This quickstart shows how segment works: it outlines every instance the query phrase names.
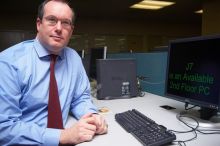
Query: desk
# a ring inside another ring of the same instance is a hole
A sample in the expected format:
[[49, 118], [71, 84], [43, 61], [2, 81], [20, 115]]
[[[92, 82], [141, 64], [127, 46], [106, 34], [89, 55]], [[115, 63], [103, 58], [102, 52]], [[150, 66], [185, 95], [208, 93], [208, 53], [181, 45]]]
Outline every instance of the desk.
[[[107, 107], [110, 111], [107, 113], [103, 114], [108, 122], [109, 128], [108, 134], [95, 136], [93, 140], [89, 142], [86, 142], [76, 145], [79, 146], [126, 146], [124, 145], [131, 146], [142, 146], [142, 144], [129, 133], [126, 132], [115, 120], [114, 115], [117, 113], [126, 111], [134, 108], [138, 110], [153, 120], [157, 123], [165, 126], [169, 129], [180, 131], [184, 131], [189, 130], [188, 128], [176, 119], [176, 114], [184, 109], [184, 103], [180, 102], [170, 99], [156, 95], [148, 93], [146, 93], [144, 97], [140, 97], [129, 99], [105, 100], [98, 100], [93, 98], [95, 105], [99, 107]], [[197, 139], [186, 143], [187, 146], [220, 146], [220, 134], [208, 135], [198, 134]], [[192, 133], [186, 133], [184, 134], [176, 134], [178, 140], [184, 140], [192, 138], [195, 135]], [[169, 105], [177, 109], [171, 110], [167, 110], [160, 107], [162, 105]]]

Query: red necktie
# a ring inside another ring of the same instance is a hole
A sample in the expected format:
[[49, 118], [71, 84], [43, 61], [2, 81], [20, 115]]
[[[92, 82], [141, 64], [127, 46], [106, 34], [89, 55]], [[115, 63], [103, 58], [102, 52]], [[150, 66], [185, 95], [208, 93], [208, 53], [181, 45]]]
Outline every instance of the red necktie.
[[50, 76], [49, 93], [48, 111], [48, 123], [47, 127], [50, 128], [63, 129], [62, 115], [60, 105], [58, 91], [57, 84], [56, 82], [54, 69], [56, 61], [56, 55], [50, 55], [51, 60], [50, 63]]

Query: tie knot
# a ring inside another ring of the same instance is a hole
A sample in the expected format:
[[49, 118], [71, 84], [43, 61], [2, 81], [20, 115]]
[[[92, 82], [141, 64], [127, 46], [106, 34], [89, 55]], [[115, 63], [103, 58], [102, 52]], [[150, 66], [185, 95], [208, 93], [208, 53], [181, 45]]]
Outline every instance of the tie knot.
[[51, 53], [50, 58], [52, 62], [56, 62], [57, 55], [52, 54]]

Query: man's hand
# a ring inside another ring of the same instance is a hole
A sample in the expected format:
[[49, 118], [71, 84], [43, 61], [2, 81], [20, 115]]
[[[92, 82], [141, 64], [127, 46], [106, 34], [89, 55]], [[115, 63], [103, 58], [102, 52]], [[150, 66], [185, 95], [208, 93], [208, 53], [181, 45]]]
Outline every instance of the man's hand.
[[107, 133], [108, 129], [108, 126], [103, 116], [98, 114], [92, 114], [92, 118], [93, 116], [95, 118], [96, 132], [94, 133], [99, 134], [103, 134]]
[[85, 114], [80, 120], [71, 127], [63, 130], [61, 132], [60, 140], [60, 144], [76, 144], [87, 141], [91, 141], [93, 138], [95, 134], [103, 134], [107, 133], [108, 127], [106, 122], [103, 116], [102, 115], [89, 113], [90, 114]]
[[60, 144], [77, 144], [86, 141], [91, 141], [96, 132], [97, 131], [95, 121], [96, 121], [95, 117], [93, 117], [91, 113], [88, 114], [84, 115], [80, 120], [71, 127], [63, 130], [61, 132], [60, 140]]

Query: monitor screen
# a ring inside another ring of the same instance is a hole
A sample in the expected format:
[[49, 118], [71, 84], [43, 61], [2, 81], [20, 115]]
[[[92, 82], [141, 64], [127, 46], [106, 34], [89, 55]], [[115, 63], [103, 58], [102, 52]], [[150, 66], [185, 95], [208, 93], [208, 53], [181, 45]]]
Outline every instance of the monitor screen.
[[82, 58], [84, 58], [85, 54], [84, 50], [77, 50], [78, 55]]
[[96, 79], [96, 60], [99, 59], [106, 59], [107, 47], [105, 46], [106, 47], [91, 48], [89, 51], [90, 62], [90, 66], [89, 69], [90, 67], [89, 75], [90, 73], [90, 78], [95, 79]]
[[166, 87], [165, 92], [167, 97], [170, 97], [183, 102], [188, 103], [202, 107], [212, 109], [219, 110], [220, 104], [220, 57], [218, 52], [220, 48], [220, 36], [205, 36], [174, 40], [170, 42], [169, 46], [168, 63], [166, 78]]

